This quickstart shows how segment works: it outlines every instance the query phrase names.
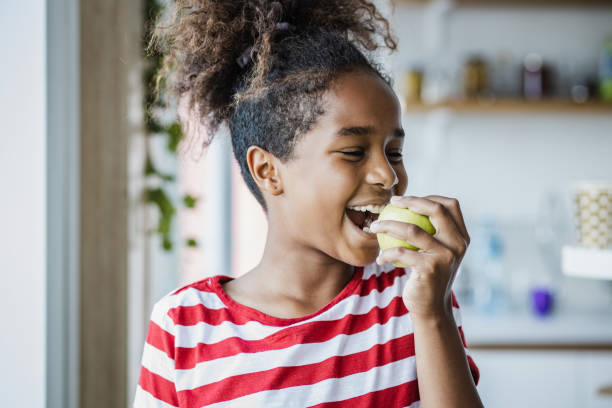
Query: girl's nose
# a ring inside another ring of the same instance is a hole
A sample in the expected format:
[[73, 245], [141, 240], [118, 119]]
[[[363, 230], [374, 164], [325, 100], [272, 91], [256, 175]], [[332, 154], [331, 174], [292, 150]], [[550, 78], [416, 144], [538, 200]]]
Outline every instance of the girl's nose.
[[379, 185], [385, 189], [389, 190], [398, 183], [398, 178], [395, 171], [384, 154], [377, 154], [371, 158], [371, 165], [366, 176], [366, 181], [370, 184], [375, 184]]

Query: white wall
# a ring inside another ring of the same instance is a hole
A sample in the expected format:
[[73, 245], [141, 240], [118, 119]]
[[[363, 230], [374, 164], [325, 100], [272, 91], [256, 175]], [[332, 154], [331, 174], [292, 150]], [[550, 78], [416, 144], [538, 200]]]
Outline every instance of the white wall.
[[2, 274], [0, 281], [0, 319], [2, 326], [0, 337], [0, 360], [3, 368], [0, 373], [0, 407], [43, 407], [45, 402], [45, 273], [46, 261], [45, 246], [46, 176], [45, 129], [46, 125], [45, 32], [45, 2], [41, 0], [24, 1], [10, 0], [3, 2], [0, 17], [0, 49], [2, 53], [0, 68], [0, 121], [2, 128], [0, 139], [0, 214], [2, 221], [2, 232], [0, 236], [0, 270]]

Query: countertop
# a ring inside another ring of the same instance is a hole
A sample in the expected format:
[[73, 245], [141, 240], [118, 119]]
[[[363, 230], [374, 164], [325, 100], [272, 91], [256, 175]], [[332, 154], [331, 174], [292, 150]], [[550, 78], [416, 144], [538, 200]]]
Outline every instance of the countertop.
[[462, 309], [462, 325], [468, 347], [481, 348], [499, 348], [574, 349], [593, 349], [612, 350], [612, 310], [600, 310], [576, 312], [568, 311], [559, 311], [543, 318], [539, 318], [526, 312], [518, 313], [505, 313], [497, 315], [487, 315], [467, 307]]

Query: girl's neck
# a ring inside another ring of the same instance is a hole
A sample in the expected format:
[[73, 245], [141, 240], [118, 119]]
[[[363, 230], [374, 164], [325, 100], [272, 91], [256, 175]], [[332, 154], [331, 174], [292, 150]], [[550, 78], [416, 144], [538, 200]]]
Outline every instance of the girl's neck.
[[[275, 223], [271, 222], [262, 259], [256, 267], [240, 277], [224, 285], [229, 296], [261, 310], [266, 309], [273, 315], [279, 316], [293, 308], [294, 317], [315, 312], [333, 300], [346, 286], [353, 276], [355, 268], [313, 248], [307, 247], [288, 236], [285, 228], [273, 228]], [[277, 305], [285, 305], [279, 310], [275, 310]]]
[[332, 299], [344, 288], [353, 275], [354, 267], [330, 257], [314, 249], [288, 244], [269, 236], [260, 263], [249, 273], [254, 281], [262, 282], [261, 288], [273, 293], [298, 300], [317, 299], [322, 298], [323, 303]]

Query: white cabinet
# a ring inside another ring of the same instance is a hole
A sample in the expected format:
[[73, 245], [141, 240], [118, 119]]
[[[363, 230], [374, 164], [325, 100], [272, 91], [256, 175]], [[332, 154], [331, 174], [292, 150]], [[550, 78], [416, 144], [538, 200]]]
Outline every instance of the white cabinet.
[[612, 385], [612, 352], [556, 351], [492, 350], [478, 350], [472, 349], [471, 354], [479, 368], [481, 376], [478, 387], [478, 391], [485, 407], [508, 408], [522, 407], [529, 408], [551, 407], [560, 408], [595, 408], [612, 407], [612, 396], [598, 395], [597, 390], [606, 385]]
[[584, 400], [585, 402], [584, 407], [593, 408], [608, 408], [612, 407], [612, 395], [602, 395], [597, 393], [597, 390], [612, 386], [612, 352], [590, 352], [580, 360], [581, 364], [580, 368], [584, 371], [584, 376], [581, 377], [578, 382], [585, 391]]

